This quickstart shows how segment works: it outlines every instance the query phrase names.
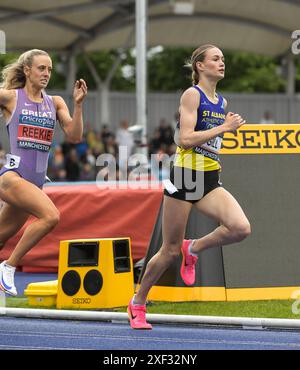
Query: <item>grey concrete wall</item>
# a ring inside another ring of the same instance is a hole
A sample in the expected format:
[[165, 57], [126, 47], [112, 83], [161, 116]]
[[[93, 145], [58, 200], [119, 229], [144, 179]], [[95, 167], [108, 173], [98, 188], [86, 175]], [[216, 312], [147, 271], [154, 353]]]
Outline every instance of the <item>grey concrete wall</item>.
[[231, 288], [290, 286], [300, 286], [300, 196], [299, 192], [300, 178], [300, 156], [296, 154], [260, 155], [223, 155], [221, 159], [223, 170], [221, 176], [224, 187], [234, 195], [244, 210], [252, 226], [252, 236], [238, 244], [223, 247], [223, 252], [226, 287]]
[[[222, 155], [221, 160], [222, 167], [221, 180], [225, 189], [232, 193], [242, 207], [252, 226], [252, 234], [242, 242], [205, 251], [200, 254], [196, 272], [196, 281], [195, 286], [226, 286], [226, 288], [240, 288], [300, 286], [300, 196], [299, 192], [300, 184], [300, 156], [283, 154], [277, 155], [254, 155]], [[186, 238], [197, 238], [210, 232], [218, 225], [193, 209], [190, 216], [186, 232]], [[184, 286], [179, 272], [181, 261], [181, 255], [176, 262], [166, 271], [156, 285], [167, 286]], [[145, 263], [159, 250], [162, 241], [161, 234], [161, 213], [154, 230]]]

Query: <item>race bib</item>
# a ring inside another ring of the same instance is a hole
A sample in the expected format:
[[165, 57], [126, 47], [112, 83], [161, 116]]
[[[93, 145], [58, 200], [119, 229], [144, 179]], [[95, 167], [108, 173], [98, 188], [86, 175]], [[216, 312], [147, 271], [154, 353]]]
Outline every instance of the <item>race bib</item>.
[[10, 169], [14, 169], [19, 167], [21, 157], [9, 154], [7, 154], [6, 157], [6, 164], [4, 166], [5, 168]]
[[210, 151], [211, 152], [218, 154], [221, 148], [222, 141], [222, 137], [216, 136], [218, 137], [216, 137], [201, 145], [201, 147], [205, 149]]

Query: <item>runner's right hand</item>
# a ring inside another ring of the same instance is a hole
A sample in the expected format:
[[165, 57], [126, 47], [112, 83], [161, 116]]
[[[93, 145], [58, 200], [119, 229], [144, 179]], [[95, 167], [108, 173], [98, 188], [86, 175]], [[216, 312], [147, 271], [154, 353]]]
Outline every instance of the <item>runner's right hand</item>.
[[226, 116], [224, 121], [223, 126], [227, 132], [232, 132], [236, 130], [240, 127], [247, 122], [238, 114], [234, 114], [236, 113], [229, 112]]

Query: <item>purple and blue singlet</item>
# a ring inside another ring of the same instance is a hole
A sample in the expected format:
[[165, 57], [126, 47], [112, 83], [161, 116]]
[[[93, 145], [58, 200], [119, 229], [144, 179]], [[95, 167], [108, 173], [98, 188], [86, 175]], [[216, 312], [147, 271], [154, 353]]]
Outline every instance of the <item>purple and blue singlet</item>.
[[34, 102], [29, 99], [24, 89], [16, 89], [16, 107], [10, 119], [6, 124], [8, 132], [10, 145], [10, 152], [6, 157], [6, 163], [0, 171], [0, 176], [7, 171], [12, 171], [16, 172], [23, 178], [41, 188], [45, 181], [48, 164], [49, 153], [53, 138], [56, 121], [56, 110], [51, 96], [48, 96], [44, 91], [42, 94], [43, 98], [43, 102], [39, 103]]

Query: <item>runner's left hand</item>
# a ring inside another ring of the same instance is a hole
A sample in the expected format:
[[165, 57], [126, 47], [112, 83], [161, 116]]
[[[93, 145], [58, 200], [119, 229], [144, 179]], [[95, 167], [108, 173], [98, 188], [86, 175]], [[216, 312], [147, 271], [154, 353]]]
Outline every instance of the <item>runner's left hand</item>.
[[87, 87], [86, 82], [82, 79], [76, 81], [74, 89], [73, 96], [75, 104], [81, 104], [83, 100], [87, 94]]

